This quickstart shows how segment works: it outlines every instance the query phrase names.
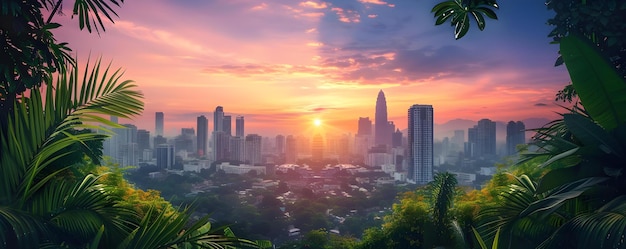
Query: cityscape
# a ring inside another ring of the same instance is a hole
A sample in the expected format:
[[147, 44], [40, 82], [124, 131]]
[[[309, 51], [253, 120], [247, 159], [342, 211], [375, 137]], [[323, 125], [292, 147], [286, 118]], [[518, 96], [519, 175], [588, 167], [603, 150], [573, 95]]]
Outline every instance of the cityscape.
[[231, 174], [244, 174], [254, 171], [265, 174], [284, 164], [298, 164], [308, 162], [319, 170], [324, 163], [347, 164], [384, 172], [389, 180], [401, 183], [425, 184], [433, 180], [433, 173], [439, 166], [446, 165], [460, 170], [453, 172], [463, 184], [480, 187], [481, 182], [476, 182], [476, 176], [489, 176], [495, 173], [495, 163], [505, 157], [517, 155], [517, 146], [526, 144], [526, 127], [522, 121], [509, 121], [506, 126], [506, 144], [499, 146], [496, 137], [496, 122], [486, 118], [466, 130], [454, 130], [450, 137], [444, 137], [435, 143], [433, 117], [436, 112], [432, 105], [416, 104], [408, 108], [407, 117], [408, 129], [403, 132], [396, 128], [394, 122], [388, 121], [385, 93], [380, 89], [375, 102], [374, 122], [368, 117], [359, 117], [355, 121], [358, 130], [353, 134], [349, 131], [339, 134], [327, 133], [322, 120], [313, 120], [311, 134], [280, 134], [273, 137], [245, 133], [245, 116], [236, 116], [226, 115], [222, 106], [215, 107], [211, 123], [205, 115], [197, 116], [197, 127], [182, 128], [178, 136], [170, 138], [164, 136], [164, 112], [156, 112], [154, 133], [130, 124], [124, 124], [124, 128], [113, 129], [116, 134], [104, 143], [104, 154], [122, 166], [152, 165], [160, 169], [175, 172], [191, 171], [196, 172], [213, 167]]
[[[230, 193], [237, 193], [237, 197], [228, 204], [233, 210], [223, 210], [213, 202], [197, 204], [218, 223], [246, 222], [247, 226], [254, 226], [255, 222], [245, 221], [236, 211], [253, 203], [258, 209], [264, 205], [262, 200], [280, 199], [275, 205], [283, 212], [273, 215], [276, 223], [271, 230], [260, 234], [233, 225], [234, 230], [267, 239], [278, 245], [303, 238], [300, 236], [317, 228], [325, 228], [335, 234], [359, 237], [367, 227], [380, 224], [380, 215], [388, 213], [397, 193], [405, 189], [412, 189], [429, 184], [437, 172], [448, 172], [454, 175], [459, 185], [471, 189], [482, 189], [497, 171], [496, 164], [515, 161], [520, 149], [527, 150], [526, 125], [521, 121], [509, 121], [506, 125], [505, 144], [497, 142], [496, 122], [486, 118], [479, 120], [470, 128], [452, 130], [449, 137], [435, 138], [434, 116], [437, 107], [426, 104], [414, 104], [407, 108], [406, 120], [408, 129], [401, 131], [387, 116], [387, 98], [383, 90], [379, 90], [376, 99], [372, 98], [373, 120], [368, 116], [354, 117], [356, 132], [325, 129], [323, 120], [313, 119], [306, 134], [280, 134], [271, 137], [247, 133], [245, 116], [227, 114], [224, 106], [216, 106], [211, 115], [199, 115], [196, 120], [196, 127], [182, 128], [179, 135], [165, 138], [163, 131], [167, 125], [164, 112], [154, 113], [154, 135], [147, 129], [141, 129], [131, 124], [122, 124], [122, 128], [114, 128], [115, 135], [104, 141], [104, 154], [112, 163], [129, 169], [129, 180], [142, 188], [159, 190], [163, 196], [178, 204], [193, 203], [208, 197], [223, 198]], [[313, 212], [296, 208], [310, 198], [331, 198], [333, 204], [320, 206]], [[323, 223], [305, 222], [317, 216]], [[358, 205], [353, 204], [355, 200], [368, 201]], [[258, 217], [263, 220], [269, 217]]]
[[533, 248], [626, 248], [626, 88], [626, 2], [612, 0], [602, 1], [555, 0], [543, 2], [480, 0], [282, 0], [148, 1], [88, 0], [8, 0], [0, 5], [0, 35], [5, 44], [0, 55], [0, 228], [0, 248], [256, 248], [260, 249]]

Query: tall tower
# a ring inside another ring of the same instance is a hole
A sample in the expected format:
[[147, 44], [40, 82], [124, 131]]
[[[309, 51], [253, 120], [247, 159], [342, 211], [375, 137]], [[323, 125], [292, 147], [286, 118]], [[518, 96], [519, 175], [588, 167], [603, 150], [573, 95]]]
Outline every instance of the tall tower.
[[496, 155], [496, 123], [488, 119], [481, 119], [478, 124], [473, 127], [468, 129], [468, 143], [466, 147], [466, 153], [472, 157], [485, 157], [494, 158]]
[[409, 172], [408, 177], [416, 183], [421, 184], [427, 183], [433, 180], [433, 111], [432, 105], [412, 105], [408, 111], [408, 135], [409, 157]]
[[202, 116], [197, 117], [197, 153], [198, 157], [202, 157], [206, 156], [208, 143], [208, 120], [204, 115], [200, 115]]
[[292, 135], [288, 135], [285, 142], [286, 146], [285, 150], [286, 158], [286, 163], [295, 163], [297, 158], [297, 143], [296, 139]]
[[248, 163], [252, 165], [258, 165], [262, 164], [262, 152], [261, 154], [262, 148], [262, 138], [260, 135], [254, 134], [250, 134], [245, 137], [245, 158]]
[[238, 137], [244, 138], [244, 117], [242, 116], [237, 116], [236, 119], [236, 134], [234, 134]]
[[390, 131], [388, 127], [389, 126], [386, 101], [384, 93], [382, 90], [380, 90], [377, 99], [376, 103], [375, 122], [375, 137], [374, 141], [376, 145], [391, 145], [391, 133], [394, 131]]
[[155, 117], [155, 130], [156, 136], [164, 136], [164, 113], [162, 112], [156, 112]]
[[520, 121], [515, 122], [510, 120], [507, 125], [506, 146], [507, 144], [507, 155], [513, 155], [517, 153], [516, 147], [520, 144], [525, 144], [525, 127], [524, 123]]
[[223, 107], [221, 106], [217, 106], [214, 112], [214, 127], [213, 131], [224, 131], [223, 128], [224, 116]]
[[231, 130], [232, 124], [232, 119], [230, 115], [226, 115], [224, 116], [223, 117], [223, 129], [224, 133], [228, 136], [232, 136], [232, 128]]
[[371, 135], [372, 133], [372, 123], [369, 117], [359, 117], [357, 135]]

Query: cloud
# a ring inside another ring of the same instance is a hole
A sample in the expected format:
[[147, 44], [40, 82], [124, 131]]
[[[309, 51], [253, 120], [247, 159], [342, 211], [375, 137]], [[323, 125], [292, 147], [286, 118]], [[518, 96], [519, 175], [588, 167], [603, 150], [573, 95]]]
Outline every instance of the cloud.
[[204, 47], [200, 44], [186, 38], [182, 35], [163, 30], [150, 28], [146, 26], [138, 25], [132, 22], [126, 21], [117, 21], [113, 27], [125, 34], [136, 39], [168, 46], [174, 48], [202, 54], [204, 54], [211, 51]]
[[357, 0], [362, 3], [366, 3], [380, 5], [388, 5], [389, 3], [379, 0]]
[[549, 106], [547, 104], [543, 103], [537, 103], [533, 105], [539, 107], [544, 107]]
[[299, 6], [316, 9], [324, 9], [328, 7], [328, 4], [324, 2], [319, 3], [314, 1], [306, 1], [300, 3]]
[[338, 7], [334, 7], [330, 9], [332, 10], [331, 11], [335, 12], [339, 19], [338, 20], [345, 23], [359, 23], [360, 21], [360, 15], [356, 10], [344, 9]]
[[268, 8], [268, 4], [264, 3], [262, 3], [260, 4], [255, 6], [250, 9], [255, 11], [259, 10], [263, 10]]

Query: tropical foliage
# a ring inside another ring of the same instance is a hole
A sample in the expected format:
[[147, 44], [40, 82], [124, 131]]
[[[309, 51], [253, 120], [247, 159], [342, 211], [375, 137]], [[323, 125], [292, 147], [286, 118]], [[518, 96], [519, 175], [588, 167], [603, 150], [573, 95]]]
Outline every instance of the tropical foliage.
[[[264, 241], [255, 242], [238, 238], [227, 228], [212, 228], [206, 216], [192, 223], [188, 209], [174, 209], [155, 192], [136, 190], [123, 179], [119, 167], [109, 173], [96, 166], [102, 155], [102, 142], [111, 132], [108, 128], [120, 126], [103, 118], [109, 116], [130, 118], [139, 114], [143, 108], [142, 95], [131, 80], [122, 80], [122, 71], [103, 66], [99, 60], [92, 66], [88, 63], [80, 74], [75, 59], [69, 57], [67, 43], [57, 43], [52, 31], [60, 26], [51, 19], [62, 10], [62, 0], [43, 0], [31, 1], [11, 0], [0, 3], [0, 34], [2, 42], [0, 69], [0, 248], [238, 248], [242, 247], [267, 248], [270, 244]], [[120, 6], [121, 0], [75, 0], [71, 17], [77, 17], [80, 29], [104, 31], [103, 19], [113, 21], [112, 16], [117, 15], [112, 7]], [[44, 21], [44, 13], [48, 16]]]
[[436, 25], [440, 25], [448, 21], [454, 28], [455, 39], [459, 39], [465, 36], [469, 30], [471, 21], [474, 20], [476, 24], [481, 31], [485, 28], [486, 24], [485, 20], [485, 16], [492, 19], [497, 19], [497, 14], [493, 11], [499, 7], [495, 0], [449, 0], [440, 3], [433, 7], [431, 11], [436, 19]]

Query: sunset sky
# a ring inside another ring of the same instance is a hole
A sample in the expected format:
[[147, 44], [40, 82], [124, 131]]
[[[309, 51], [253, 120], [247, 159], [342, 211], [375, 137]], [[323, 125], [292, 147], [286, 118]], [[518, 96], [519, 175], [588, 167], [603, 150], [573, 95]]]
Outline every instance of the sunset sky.
[[356, 133], [358, 117], [370, 117], [373, 121], [376, 97], [380, 88], [385, 92], [390, 119], [402, 130], [407, 126], [407, 109], [413, 104], [432, 104], [435, 111], [435, 123], [441, 123], [457, 118], [476, 120], [487, 118], [498, 121], [519, 120], [532, 117], [553, 119], [561, 109], [554, 102], [554, 94], [570, 81], [564, 66], [553, 67], [559, 46], [549, 44], [547, 20], [552, 15], [541, 1], [501, 1], [498, 21], [488, 20], [486, 30], [481, 33], [473, 23], [467, 36], [457, 41], [449, 24], [436, 27], [430, 10], [438, 2], [431, 0], [400, 1], [362, 0], [305, 1], [287, 0], [267, 1], [251, 0], [128, 0], [117, 10], [119, 15], [114, 24], [106, 23], [106, 32], [99, 35], [79, 30], [76, 20], [70, 20], [71, 6], [64, 6], [65, 16], [58, 16], [53, 20], [64, 25], [56, 34], [57, 40], [68, 42], [82, 63], [91, 54], [126, 70], [125, 78], [134, 80], [145, 95], [145, 110], [143, 115], [129, 122], [154, 132], [154, 112], [164, 111], [166, 135], [177, 135], [182, 127], [195, 127], [196, 116], [207, 115], [212, 130], [212, 111], [220, 104], [227, 114], [245, 116], [246, 133], [277, 134], [301, 134], [319, 117], [328, 128], [338, 131]]

